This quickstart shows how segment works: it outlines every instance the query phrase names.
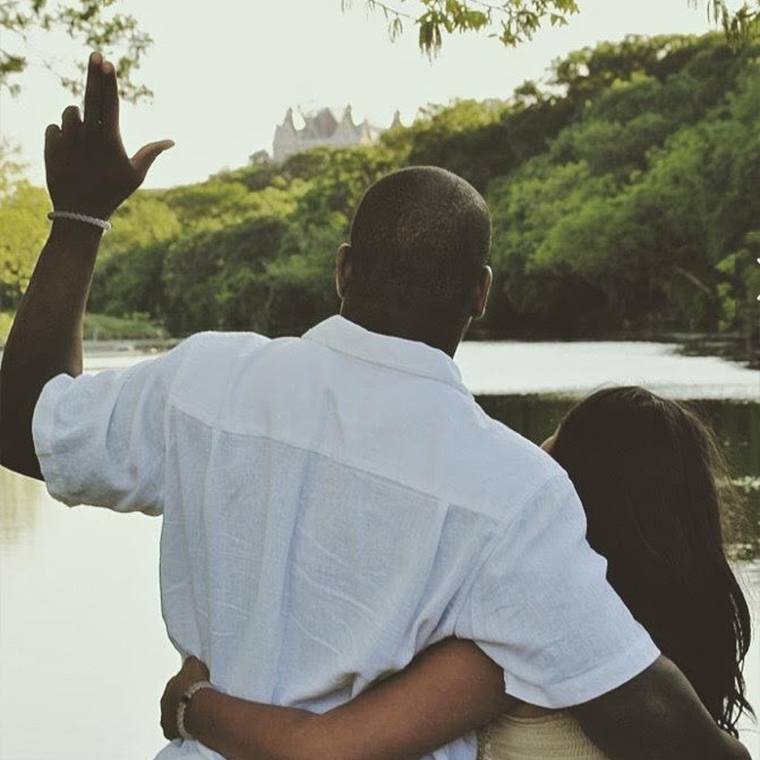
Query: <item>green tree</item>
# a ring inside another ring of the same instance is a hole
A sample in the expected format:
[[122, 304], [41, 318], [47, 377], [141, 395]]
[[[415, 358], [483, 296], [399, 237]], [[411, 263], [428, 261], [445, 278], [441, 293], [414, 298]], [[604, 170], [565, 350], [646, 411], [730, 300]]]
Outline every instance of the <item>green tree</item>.
[[161, 195], [161, 202], [165, 204], [176, 217], [180, 225], [187, 230], [202, 228], [209, 229], [220, 229], [249, 215], [286, 213], [293, 209], [293, 200], [298, 194], [298, 188], [267, 186], [252, 192], [247, 185], [232, 176], [225, 178], [215, 177], [206, 182], [172, 188]]
[[[709, 0], [708, 5], [708, 10], [716, 21], [722, 25], [732, 43], [736, 46], [746, 42], [757, 34], [760, 24], [760, 2], [755, 0], [755, 4], [745, 3], [737, 10], [733, 12], [724, 0]], [[694, 5], [698, 4], [698, 0], [690, 0]]]
[[46, 192], [24, 180], [19, 180], [8, 190], [0, 195], [0, 228], [2, 232], [0, 239], [0, 310], [7, 309], [14, 305], [26, 288], [35, 263], [49, 231], [49, 223], [45, 217], [50, 208], [50, 203]]
[[[441, 50], [445, 36], [470, 32], [487, 34], [507, 46], [516, 46], [531, 39], [542, 26], [565, 26], [581, 9], [577, 0], [504, 0], [489, 2], [482, 0], [417, 0], [419, 9], [416, 13], [405, 10], [404, 0], [363, 0], [368, 9], [381, 13], [386, 21], [391, 39], [397, 39], [408, 25], [416, 27], [420, 49], [430, 56]], [[760, 26], [760, 0], [745, 3], [733, 12], [724, 0], [706, 0], [704, 6], [713, 22], [722, 26], [732, 44], [738, 47], [756, 36]], [[702, 4], [700, 0], [687, 0], [688, 5], [698, 9]], [[340, 0], [344, 10], [353, 4], [352, 0]]]
[[172, 242], [166, 250], [162, 274], [166, 307], [166, 325], [172, 334], [184, 335], [204, 329], [266, 329], [266, 304], [267, 284], [265, 276], [267, 262], [277, 256], [282, 238], [286, 230], [286, 221], [280, 217], [254, 216], [236, 224], [215, 230], [202, 230]]
[[165, 252], [168, 245], [182, 234], [183, 229], [177, 215], [159, 195], [150, 191], [139, 191], [125, 202], [112, 217], [114, 230], [104, 237], [94, 274], [89, 303], [90, 310], [117, 316], [131, 315], [137, 313], [147, 314], [154, 319], [162, 319], [165, 315], [161, 277]]
[[[603, 240], [595, 238], [599, 233], [599, 213], [593, 217], [595, 225], [587, 226], [591, 219], [584, 209], [590, 201], [599, 203], [615, 195], [615, 183], [611, 177], [594, 177], [585, 161], [555, 165], [545, 156], [538, 156], [513, 175], [493, 181], [487, 196], [493, 218], [493, 236], [492, 259], [495, 272], [494, 303], [486, 318], [496, 331], [507, 313], [514, 329], [527, 328], [540, 331], [559, 324], [571, 332], [582, 328], [588, 314], [609, 305], [604, 302], [602, 286], [596, 279], [602, 269]], [[578, 303], [584, 303], [584, 309], [578, 309]]]
[[19, 146], [13, 146], [8, 139], [0, 135], [0, 197], [6, 196], [23, 176], [24, 164], [15, 159], [20, 152]]
[[109, 257], [98, 262], [94, 276], [88, 304], [89, 311], [111, 316], [128, 317], [135, 315], [145, 315], [156, 322], [164, 322], [167, 317], [164, 286], [162, 280], [167, 249], [173, 240], [148, 242], [138, 245], [134, 244], [113, 253]]
[[[140, 30], [136, 18], [128, 14], [110, 12], [117, 0], [62, 0], [51, 2], [47, 0], [0, 0], [0, 30], [6, 33], [0, 51], [0, 93], [5, 88], [15, 95], [21, 88], [16, 78], [26, 69], [28, 62], [27, 54], [28, 38], [32, 32], [44, 32], [65, 31], [69, 37], [79, 41], [89, 49], [105, 49], [121, 51], [118, 55], [108, 53], [116, 66], [122, 97], [133, 102], [152, 95], [150, 88], [134, 81], [133, 77], [152, 41], [149, 35]], [[44, 64], [59, 80], [62, 86], [76, 96], [82, 95], [87, 62], [76, 63], [74, 71], [61, 71], [52, 61], [44, 60]], [[9, 33], [16, 38], [18, 45], [6, 47]]]
[[98, 259], [98, 267], [114, 256], [128, 251], [134, 248], [141, 248], [178, 237], [182, 231], [182, 220], [176, 210], [168, 203], [166, 198], [152, 191], [141, 190], [129, 198], [114, 214], [111, 220], [114, 227], [112, 233], [104, 236]]
[[[480, 103], [465, 100], [428, 108], [413, 125], [392, 130], [376, 145], [336, 150], [320, 148], [294, 155], [282, 164], [254, 164], [218, 173], [205, 182], [170, 190], [138, 192], [114, 217], [114, 234], [106, 236], [91, 295], [91, 307], [115, 316], [147, 314], [179, 336], [200, 329], [253, 329], [276, 335], [298, 333], [336, 309], [333, 275], [335, 247], [348, 236], [351, 216], [365, 188], [388, 171], [410, 164], [438, 164], [464, 175], [484, 192], [492, 211], [495, 284], [486, 320], [475, 326], [484, 336], [568, 336], [694, 330], [742, 331], [751, 346], [758, 339], [757, 313], [760, 199], [760, 89], [759, 42], [733, 52], [720, 32], [702, 37], [629, 38], [573, 53], [554, 65], [547, 88], [528, 81], [508, 98]], [[11, 230], [22, 230], [33, 220], [45, 234], [44, 210], [34, 207], [38, 200], [10, 169], [4, 175], [17, 192], [5, 194], [0, 210]], [[14, 300], [25, 271], [11, 257], [23, 262], [27, 235], [19, 233], [6, 251], [6, 302]]]

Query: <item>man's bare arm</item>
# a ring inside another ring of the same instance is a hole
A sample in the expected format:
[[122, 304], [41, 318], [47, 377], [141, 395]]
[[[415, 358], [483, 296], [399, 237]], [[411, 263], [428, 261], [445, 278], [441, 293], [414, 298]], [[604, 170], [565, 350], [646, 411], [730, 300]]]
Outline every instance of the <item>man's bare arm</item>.
[[[102, 230], [78, 221], [59, 219], [54, 222], [16, 316], [4, 349], [0, 380], [0, 464], [22, 474], [41, 479], [40, 467], [34, 449], [31, 426], [33, 412], [43, 386], [50, 379], [60, 373], [76, 376], [82, 373], [82, 327], [86, 303]], [[90, 57], [85, 95], [84, 121], [76, 106], [70, 106], [63, 112], [61, 128], [52, 123], [45, 132], [45, 160], [48, 187], [55, 210], [77, 212], [105, 220], [140, 185], [154, 159], [173, 144], [170, 140], [151, 143], [143, 147], [131, 159], [127, 155], [120, 137], [118, 89], [114, 67], [97, 52]]]
[[676, 666], [664, 657], [660, 657], [653, 665], [631, 681], [599, 698], [571, 710], [587, 734], [598, 747], [615, 760], [751, 760], [749, 753], [741, 744], [719, 728], [701, 702], [691, 685]]
[[31, 422], [35, 404], [46, 381], [62, 372], [75, 376], [82, 373], [82, 323], [89, 286], [102, 232], [93, 226], [56, 220], [38, 261], [27, 291], [20, 305], [3, 352], [0, 389], [0, 464], [27, 476], [42, 479], [32, 439]]

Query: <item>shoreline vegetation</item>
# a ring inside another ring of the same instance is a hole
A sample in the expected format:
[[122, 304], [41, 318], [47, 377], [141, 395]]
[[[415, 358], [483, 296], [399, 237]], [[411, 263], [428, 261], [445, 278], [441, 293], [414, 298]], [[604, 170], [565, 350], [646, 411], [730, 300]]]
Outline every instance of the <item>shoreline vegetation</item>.
[[[114, 232], [104, 237], [93, 280], [84, 337], [101, 340], [163, 340], [205, 330], [251, 330], [274, 336], [298, 334], [336, 311], [333, 274], [335, 248], [347, 237], [351, 215], [363, 191], [377, 178], [401, 166], [431, 164], [452, 170], [472, 183], [485, 197], [492, 211], [495, 282], [486, 318], [472, 326], [470, 340], [673, 340], [689, 352], [717, 354], [760, 368], [760, 319], [756, 297], [760, 290], [760, 195], [756, 191], [760, 168], [760, 41], [734, 51], [721, 33], [700, 36], [629, 37], [580, 50], [552, 63], [543, 82], [526, 82], [502, 100], [465, 100], [422, 108], [414, 124], [387, 130], [376, 144], [342, 149], [314, 148], [276, 164], [255, 153], [247, 166], [220, 171], [203, 182], [160, 190], [139, 190], [113, 216]], [[17, 305], [48, 232], [46, 191], [13, 174], [13, 163], [0, 152], [0, 309], [9, 313]]]
[[[187, 336], [171, 336], [163, 325], [150, 319], [146, 314], [133, 314], [127, 317], [119, 317], [106, 314], [87, 313], [85, 317], [84, 332], [85, 349], [90, 353], [130, 352], [147, 352], [168, 350]], [[601, 333], [563, 339], [568, 342], [592, 342], [601, 341], [673, 343], [678, 344], [680, 353], [690, 356], [715, 356], [739, 363], [751, 369], [760, 368], [760, 353], [753, 350], [748, 359], [745, 337], [739, 334], [715, 333], [669, 333], [651, 334], [644, 332]], [[472, 341], [486, 341], [515, 340], [529, 342], [562, 340], [551, 336], [530, 334], [504, 336], [478, 329], [478, 324], [474, 323], [466, 339]], [[0, 312], [0, 354], [12, 324], [14, 312]], [[271, 337], [282, 337], [292, 332]]]
[[[128, 343], [132, 341], [143, 343], [158, 342], [168, 344], [173, 341], [161, 325], [151, 321], [144, 315], [136, 314], [125, 317], [119, 317], [105, 314], [87, 313], [85, 317], [84, 328], [84, 339], [86, 344], [94, 347], [111, 343]], [[0, 350], [4, 344], [13, 320], [14, 312], [5, 312], [0, 312]]]

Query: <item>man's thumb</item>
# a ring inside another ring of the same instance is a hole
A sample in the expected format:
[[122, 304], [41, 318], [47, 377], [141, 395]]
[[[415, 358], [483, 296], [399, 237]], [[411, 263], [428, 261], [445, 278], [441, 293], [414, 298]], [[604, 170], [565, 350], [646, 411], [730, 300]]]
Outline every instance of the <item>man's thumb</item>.
[[135, 153], [131, 160], [132, 163], [138, 173], [141, 181], [145, 178], [148, 170], [159, 154], [175, 145], [174, 140], [163, 140], [146, 144]]

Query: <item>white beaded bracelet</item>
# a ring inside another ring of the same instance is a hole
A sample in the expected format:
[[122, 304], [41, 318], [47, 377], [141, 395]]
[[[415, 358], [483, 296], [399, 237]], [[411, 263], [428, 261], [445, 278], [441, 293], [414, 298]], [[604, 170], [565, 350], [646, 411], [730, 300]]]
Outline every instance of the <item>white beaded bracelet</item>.
[[111, 230], [113, 225], [108, 221], [91, 216], [74, 212], [62, 211], [52, 211], [47, 214], [47, 218], [51, 220], [58, 218], [70, 219], [90, 224], [101, 228], [105, 233]]
[[185, 728], [184, 721], [185, 712], [193, 696], [200, 690], [204, 688], [214, 688], [212, 684], [208, 681], [198, 681], [191, 685], [186, 691], [180, 699], [177, 709], [177, 729], [180, 736], [183, 740], [193, 740], [193, 737], [189, 734]]

